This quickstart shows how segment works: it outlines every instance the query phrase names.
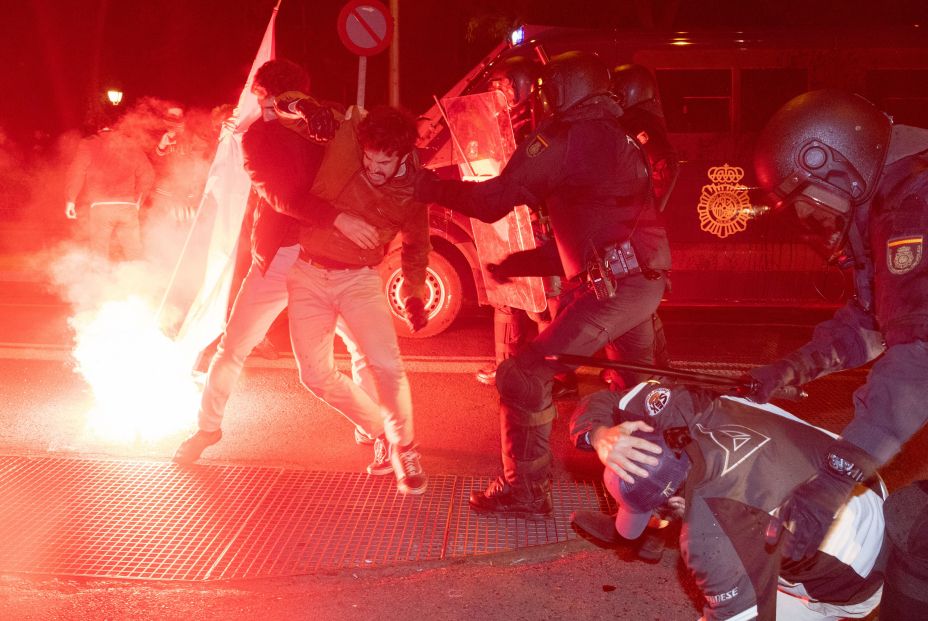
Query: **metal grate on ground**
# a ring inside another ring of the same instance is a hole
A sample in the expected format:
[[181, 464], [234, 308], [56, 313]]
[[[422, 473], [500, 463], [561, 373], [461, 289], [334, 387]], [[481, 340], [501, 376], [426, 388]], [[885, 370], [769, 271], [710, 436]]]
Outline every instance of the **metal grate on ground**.
[[571, 510], [608, 508], [607, 496], [600, 481], [556, 481], [554, 488], [554, 516], [536, 521], [473, 515], [466, 505], [470, 490], [487, 486], [489, 479], [446, 475], [431, 476], [427, 493], [417, 498], [398, 494], [392, 477], [246, 466], [200, 465], [186, 470], [165, 462], [141, 462], [19, 457], [0, 457], [0, 572], [114, 578], [197, 581], [296, 575], [341, 568], [354, 568], [471, 556], [567, 541], [577, 536], [568, 525]]

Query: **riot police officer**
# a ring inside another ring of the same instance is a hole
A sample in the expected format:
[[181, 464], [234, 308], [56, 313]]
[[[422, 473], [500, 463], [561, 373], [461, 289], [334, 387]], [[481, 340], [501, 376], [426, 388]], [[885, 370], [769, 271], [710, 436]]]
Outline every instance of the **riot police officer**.
[[487, 90], [495, 90], [501, 92], [505, 96], [513, 129], [514, 136], [517, 144], [521, 142], [536, 126], [535, 110], [532, 105], [532, 95], [533, 87], [539, 75], [539, 66], [537, 62], [522, 56], [514, 56], [500, 61], [492, 70], [487, 78]]
[[813, 552], [827, 533], [835, 513], [855, 485], [899, 452], [902, 445], [923, 425], [928, 415], [928, 261], [923, 255], [928, 224], [928, 130], [897, 124], [862, 97], [825, 89], [800, 95], [783, 106], [771, 119], [759, 138], [755, 158], [757, 177], [764, 189], [774, 193], [778, 208], [791, 208], [818, 247], [840, 265], [854, 268], [855, 296], [832, 317], [816, 327], [811, 341], [779, 361], [750, 371], [760, 387], [751, 398], [765, 402], [778, 387], [801, 385], [825, 374], [862, 365], [878, 357], [865, 382], [854, 394], [854, 417], [831, 447], [817, 474], [797, 487], [781, 507], [767, 534], [772, 539], [782, 533], [783, 524], [792, 532], [784, 551], [795, 560]]
[[[656, 80], [648, 68], [637, 64], [625, 64], [613, 68], [611, 91], [624, 112], [619, 120], [627, 135], [634, 139], [644, 153], [650, 168], [651, 186], [657, 212], [663, 213], [679, 174], [679, 163], [676, 152], [669, 140]], [[643, 355], [635, 348], [651, 346], [650, 342], [639, 343], [627, 336], [605, 346], [606, 357], [613, 360], [627, 360], [641, 359]], [[665, 333], [659, 316], [655, 314], [652, 319], [654, 323], [654, 362], [661, 367], [671, 366]], [[606, 369], [601, 375], [613, 390], [628, 387], [646, 378], [636, 373]]]
[[674, 187], [679, 173], [679, 164], [676, 153], [668, 138], [666, 124], [655, 78], [648, 68], [637, 64], [624, 64], [614, 68], [612, 72], [612, 91], [623, 111], [620, 121], [625, 130], [640, 145], [646, 156], [651, 170], [652, 185], [659, 212], [663, 212], [670, 194]]
[[[547, 308], [540, 313], [530, 313], [520, 308], [499, 305], [494, 307], [494, 361], [492, 365], [477, 370], [476, 379], [483, 384], [494, 385], [498, 364], [515, 354], [548, 324], [556, 313], [557, 299], [563, 288], [560, 261], [548, 230], [547, 218], [539, 209], [532, 212], [532, 230], [538, 246], [534, 249], [511, 254], [498, 264], [491, 264], [487, 266], [491, 278], [501, 285], [510, 282], [510, 277], [523, 276], [539, 276], [543, 278]], [[501, 60], [492, 67], [486, 80], [488, 90], [501, 92], [506, 100], [516, 145], [522, 142], [536, 129], [536, 107], [532, 89], [540, 76], [541, 64], [525, 56], [514, 56]], [[553, 394], [555, 398], [574, 396], [578, 391], [577, 377], [571, 371], [554, 377]]]
[[648, 166], [638, 146], [628, 137], [617, 120], [622, 111], [609, 93], [610, 69], [597, 57], [588, 53], [570, 52], [554, 57], [541, 73], [541, 92], [553, 114], [521, 144], [499, 177], [480, 183], [438, 180], [434, 175], [422, 175], [417, 183], [417, 199], [442, 204], [489, 223], [503, 218], [515, 204], [537, 206], [544, 202], [566, 278], [586, 283], [562, 301], [556, 318], [528, 346], [499, 366], [496, 379], [500, 402], [503, 473], [484, 491], [472, 491], [469, 504], [475, 511], [520, 516], [545, 516], [551, 512], [550, 478], [551, 472], [550, 430], [556, 413], [551, 396], [552, 376], [569, 367], [545, 358], [551, 354], [568, 353], [589, 356], [620, 335], [633, 331], [643, 339], [654, 338], [651, 318], [663, 294], [671, 259], [666, 234], [659, 223], [649, 187]]

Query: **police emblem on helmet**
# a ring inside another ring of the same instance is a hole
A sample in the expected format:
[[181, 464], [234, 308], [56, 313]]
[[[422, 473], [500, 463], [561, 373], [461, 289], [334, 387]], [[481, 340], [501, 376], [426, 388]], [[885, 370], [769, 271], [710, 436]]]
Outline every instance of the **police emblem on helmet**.
[[890, 273], [897, 275], [905, 274], [911, 271], [920, 263], [922, 256], [923, 240], [923, 236], [913, 236], [905, 238], [889, 240], [887, 243], [887, 266]]
[[658, 387], [649, 392], [645, 398], [645, 407], [649, 415], [653, 417], [657, 415], [666, 407], [670, 400], [671, 396], [671, 392], [668, 388], [662, 387]]

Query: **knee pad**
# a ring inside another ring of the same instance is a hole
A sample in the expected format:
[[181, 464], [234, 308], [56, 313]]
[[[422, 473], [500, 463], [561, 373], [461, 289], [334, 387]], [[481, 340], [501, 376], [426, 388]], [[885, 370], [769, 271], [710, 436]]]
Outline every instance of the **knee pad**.
[[505, 360], [497, 367], [496, 382], [501, 401], [505, 404], [531, 412], [543, 410], [551, 403], [550, 390], [547, 386], [550, 382], [522, 366], [519, 361], [520, 357]]

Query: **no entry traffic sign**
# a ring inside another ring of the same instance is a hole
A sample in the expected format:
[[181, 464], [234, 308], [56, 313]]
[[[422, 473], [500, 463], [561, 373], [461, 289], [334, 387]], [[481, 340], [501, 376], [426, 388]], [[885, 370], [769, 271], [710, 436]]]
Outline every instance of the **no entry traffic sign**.
[[392, 41], [394, 25], [393, 19], [387, 7], [377, 0], [352, 0], [344, 6], [339, 15], [338, 22], [338, 32], [341, 40], [348, 50], [360, 56], [370, 56], [375, 55], [387, 49]]

